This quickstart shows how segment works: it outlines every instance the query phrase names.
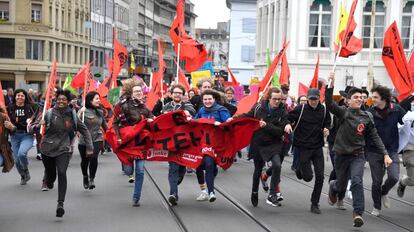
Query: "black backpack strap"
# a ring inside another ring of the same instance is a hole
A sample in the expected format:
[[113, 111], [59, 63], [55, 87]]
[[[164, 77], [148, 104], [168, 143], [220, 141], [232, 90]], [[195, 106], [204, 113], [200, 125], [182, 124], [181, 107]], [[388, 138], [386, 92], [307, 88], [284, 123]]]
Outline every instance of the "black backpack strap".
[[302, 106], [302, 107], [298, 121], [297, 121], [295, 126], [293, 130], [293, 134], [294, 133], [298, 126], [302, 117], [305, 105], [304, 103]]

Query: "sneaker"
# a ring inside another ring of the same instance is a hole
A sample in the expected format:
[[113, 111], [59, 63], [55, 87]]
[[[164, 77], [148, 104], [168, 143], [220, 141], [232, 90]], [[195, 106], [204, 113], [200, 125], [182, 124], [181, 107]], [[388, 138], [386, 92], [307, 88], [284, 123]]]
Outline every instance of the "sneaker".
[[200, 194], [196, 199], [198, 201], [207, 201], [209, 197], [209, 196], [206, 190], [202, 190]]
[[372, 215], [378, 217], [380, 214], [380, 210], [375, 208], [374, 207], [371, 213]]
[[42, 160], [41, 154], [39, 152], [36, 156], [37, 161], [38, 160]]
[[312, 203], [310, 210], [312, 213], [317, 214], [321, 214], [321, 209], [320, 211], [319, 205], [313, 205]]
[[27, 169], [23, 172], [25, 172], [24, 179], [25, 177], [26, 184], [31, 178], [31, 177], [28, 169]]
[[355, 213], [353, 215], [353, 226], [356, 227], [360, 227], [364, 224], [364, 220], [363, 220], [362, 216]]
[[48, 189], [50, 190], [54, 188], [54, 183], [52, 183], [54, 182], [50, 183], [46, 181], [45, 181]]
[[209, 200], [208, 198], [209, 202], [214, 202], [216, 200], [216, 196], [215, 196], [214, 192], [211, 192], [209, 195]]
[[21, 178], [20, 185], [26, 185], [27, 183], [25, 176], [25, 174], [21, 175]]
[[343, 200], [339, 200], [338, 198], [337, 205], [337, 209], [342, 210], [346, 210], [346, 208], [345, 208]]
[[279, 192], [276, 193], [277, 199], [279, 202], [284, 200], [284, 199], [283, 195]]
[[302, 178], [302, 174], [300, 170], [301, 169], [296, 169], [298, 170], [295, 170], [296, 177], [300, 180], [302, 180], [303, 176]]
[[63, 207], [63, 202], [58, 202], [56, 212], [56, 217], [62, 217], [64, 215], [65, 211]]
[[381, 200], [383, 204], [384, 207], [386, 208], [390, 208], [391, 205], [388, 195], [382, 195]]
[[91, 178], [89, 181], [89, 190], [91, 190], [95, 188], [96, 187], [94, 183], [94, 179]]
[[139, 200], [135, 199], [133, 199], [132, 204], [133, 207], [139, 207], [140, 205]]
[[45, 180], [42, 181], [41, 191], [48, 191], [49, 189]]
[[279, 206], [279, 201], [278, 203], [277, 196], [275, 195], [269, 195], [266, 201], [266, 203], [270, 205], [275, 207]]
[[177, 199], [175, 195], [173, 194], [174, 195], [170, 195], [168, 199], [168, 200], [171, 204], [172, 205], [174, 206], [177, 205]]
[[84, 189], [89, 189], [89, 181], [88, 176], [83, 176], [83, 185]]
[[131, 176], [128, 176], [128, 182], [130, 183], [134, 183], [134, 179], [133, 175], [129, 175]]
[[338, 200], [338, 198], [337, 194], [333, 192], [333, 184], [336, 182], [332, 181], [329, 184], [328, 202], [331, 206], [335, 204]]
[[404, 194], [406, 186], [402, 185], [401, 180], [398, 185], [397, 191], [397, 195], [401, 198], [405, 195]]
[[256, 192], [252, 192], [251, 197], [251, 202], [254, 207], [257, 207], [258, 203], [258, 193]]
[[267, 193], [269, 189], [269, 187], [266, 181], [265, 181], [261, 179], [262, 186], [265, 193], [266, 192]]

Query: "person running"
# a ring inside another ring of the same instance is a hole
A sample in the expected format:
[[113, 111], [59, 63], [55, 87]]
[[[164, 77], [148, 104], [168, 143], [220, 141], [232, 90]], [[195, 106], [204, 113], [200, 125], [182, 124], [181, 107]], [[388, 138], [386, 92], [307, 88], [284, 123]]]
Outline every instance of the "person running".
[[[386, 86], [378, 86], [371, 89], [373, 106], [367, 110], [373, 115], [375, 126], [382, 141], [392, 161], [391, 165], [385, 168], [383, 154], [376, 149], [377, 148], [370, 143], [370, 140], [367, 141], [367, 151], [366, 156], [369, 162], [372, 179], [372, 197], [374, 205], [371, 215], [379, 216], [381, 211], [381, 202], [385, 208], [390, 208], [390, 202], [388, 196], [388, 192], [398, 183], [399, 175], [399, 158], [398, 154], [399, 140], [398, 123], [403, 124], [402, 119], [406, 112], [397, 104], [391, 103], [391, 92]], [[382, 185], [385, 172], [387, 171], [387, 179]]]
[[8, 105], [7, 111], [11, 121], [5, 121], [5, 127], [11, 131], [11, 140], [13, 155], [15, 162], [16, 168], [21, 176], [20, 185], [26, 185], [31, 178], [28, 167], [29, 163], [27, 157], [28, 151], [32, 148], [34, 139], [33, 132], [27, 129], [29, 125], [33, 122], [37, 114], [38, 110], [37, 105], [31, 102], [26, 91], [22, 89], [17, 89], [14, 93], [14, 102]]
[[[205, 118], [211, 119], [215, 121], [215, 125], [225, 122], [230, 118], [230, 114], [228, 110], [223, 106], [217, 103], [220, 101], [221, 96], [217, 91], [213, 90], [206, 90], [202, 92], [201, 97], [203, 105], [198, 112], [194, 118], [194, 119]], [[203, 197], [208, 196], [209, 202], [215, 202], [216, 198], [214, 190], [214, 180], [216, 175], [218, 171], [214, 158], [209, 155], [204, 155], [202, 165], [197, 169], [197, 173], [203, 173], [203, 182], [204, 180], [204, 170], [206, 171], [205, 175], [205, 179], [207, 184], [207, 188], [208, 192], [202, 190]], [[197, 198], [197, 200], [208, 200], [206, 199], [201, 199]], [[200, 177], [197, 175], [198, 179]]]
[[282, 93], [280, 89], [274, 87], [269, 89], [263, 101], [253, 106], [249, 112], [236, 117], [237, 118], [249, 117], [259, 119], [261, 129], [257, 130], [252, 136], [248, 157], [254, 160], [254, 168], [252, 188], [251, 199], [252, 204], [255, 208], [258, 204], [258, 191], [261, 173], [266, 161], [271, 163], [272, 174], [269, 194], [267, 198], [266, 203], [272, 206], [280, 206], [276, 193], [276, 187], [280, 184], [281, 164], [281, 157], [283, 142], [283, 137], [284, 129], [288, 122], [287, 113], [283, 104], [282, 103]]
[[[176, 84], [171, 87], [171, 94], [172, 100], [168, 103], [162, 108], [162, 112], [165, 113], [171, 112], [179, 110], [183, 110], [187, 115], [192, 117], [195, 116], [196, 112], [192, 104], [188, 102], [184, 102], [183, 99], [185, 93], [185, 89], [181, 84]], [[174, 162], [169, 162], [169, 168], [168, 177], [170, 188], [170, 194], [168, 200], [172, 205], [177, 205], [178, 197], [178, 186], [182, 181], [186, 172], [186, 167], [178, 164]]]
[[[143, 102], [143, 98], [144, 96], [141, 82], [134, 78], [132, 78], [127, 80], [123, 82], [122, 91], [123, 95], [121, 97], [119, 102], [114, 108], [114, 113], [113, 128], [117, 136], [117, 140], [118, 144], [122, 144], [122, 140], [120, 134], [120, 128], [127, 126], [131, 126], [136, 124], [145, 119], [150, 123], [153, 119], [153, 115]], [[140, 201], [143, 182], [144, 180], [144, 166], [145, 160], [136, 158], [134, 163], [135, 163], [135, 179], [134, 190], [132, 198], [132, 204], [135, 208], [140, 206], [139, 200]], [[132, 166], [128, 166], [124, 165], [124, 170], [127, 175], [134, 175], [134, 164]]]
[[329, 78], [332, 86], [326, 89], [326, 104], [329, 111], [336, 116], [340, 122], [333, 148], [335, 155], [335, 168], [337, 179], [330, 182], [328, 202], [332, 206], [339, 200], [343, 200], [349, 177], [351, 180], [351, 188], [353, 203], [353, 227], [361, 227], [364, 223], [362, 216], [365, 209], [363, 182], [363, 176], [365, 160], [364, 153], [366, 142], [365, 138], [369, 139], [378, 150], [378, 153], [383, 155], [385, 167], [388, 167], [392, 162], [378, 134], [373, 121], [371, 113], [361, 110], [362, 100], [362, 90], [358, 88], [354, 88], [350, 89], [347, 95], [348, 108], [339, 106], [333, 102], [333, 87], [335, 78], [335, 74], [331, 73]]
[[5, 122], [10, 120], [5, 110], [1, 105], [0, 108], [0, 167], [3, 167], [2, 172], [4, 173], [8, 172], [13, 168], [14, 164], [14, 162], [12, 152], [10, 145], [8, 141], [9, 135], [9, 131], [5, 126]]
[[[103, 132], [101, 128], [106, 131], [108, 127], [105, 120], [104, 113], [100, 105], [100, 97], [99, 93], [95, 91], [91, 91], [86, 95], [85, 100], [85, 107], [81, 108], [78, 112], [78, 117], [84, 119], [84, 122], [88, 129], [91, 135], [93, 143], [93, 154], [90, 156], [86, 156], [86, 148], [84, 136], [80, 136], [79, 141], [78, 148], [81, 158], [81, 169], [83, 176], [83, 188], [92, 190], [96, 187], [94, 181], [98, 165], [98, 156], [103, 146]], [[88, 168], [89, 170], [89, 176], [88, 173]]]
[[399, 132], [399, 147], [398, 152], [402, 152], [403, 165], [405, 166], [406, 170], [406, 174], [402, 176], [399, 180], [397, 191], [397, 195], [401, 198], [403, 197], [407, 186], [414, 186], [414, 126], [413, 128], [414, 122], [414, 111], [409, 111], [403, 118], [402, 120], [404, 124], [403, 125]]
[[68, 106], [71, 99], [71, 91], [58, 89], [56, 93], [56, 103], [54, 107], [47, 111], [43, 121], [39, 116], [34, 126], [40, 127], [42, 124], [45, 128], [43, 138], [41, 144], [42, 161], [45, 168], [45, 178], [48, 189], [52, 189], [57, 175], [58, 179], [58, 202], [56, 212], [56, 217], [61, 217], [65, 214], [64, 204], [67, 187], [67, 176], [66, 174], [70, 159], [73, 152], [73, 144], [76, 136], [76, 132], [80, 132], [84, 139], [86, 147], [86, 154], [89, 155], [93, 154], [93, 148], [91, 136], [86, 126], [77, 116], [75, 111]]
[[296, 171], [297, 179], [302, 179], [307, 182], [310, 182], [313, 178], [313, 173], [311, 165], [312, 163], [314, 167], [315, 179], [314, 187], [311, 198], [311, 206], [310, 211], [315, 214], [321, 214], [321, 211], [319, 207], [319, 202], [322, 190], [324, 178], [324, 157], [323, 153], [324, 137], [328, 135], [331, 121], [330, 115], [327, 112], [326, 107], [320, 103], [320, 94], [319, 90], [315, 88], [308, 89], [307, 100], [308, 98], [307, 104], [300, 105], [294, 108], [289, 114], [288, 119], [291, 124], [287, 126], [285, 131], [290, 134], [292, 133], [292, 125], [294, 125], [293, 142], [293, 146], [299, 151], [299, 166]]

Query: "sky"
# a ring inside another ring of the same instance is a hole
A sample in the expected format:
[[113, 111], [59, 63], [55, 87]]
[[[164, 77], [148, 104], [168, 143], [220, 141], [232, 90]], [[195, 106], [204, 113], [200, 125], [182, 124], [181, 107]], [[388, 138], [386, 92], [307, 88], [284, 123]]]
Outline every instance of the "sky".
[[230, 16], [230, 11], [226, 5], [226, 0], [190, 0], [194, 5], [194, 13], [198, 16], [195, 20], [195, 28], [217, 28], [217, 22], [224, 22], [229, 20]]

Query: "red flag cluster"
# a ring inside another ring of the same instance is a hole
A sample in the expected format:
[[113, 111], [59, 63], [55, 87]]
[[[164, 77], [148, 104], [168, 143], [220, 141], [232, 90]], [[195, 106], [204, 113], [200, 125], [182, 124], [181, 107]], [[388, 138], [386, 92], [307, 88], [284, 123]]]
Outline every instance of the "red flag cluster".
[[357, 25], [354, 18], [354, 14], [358, 0], [354, 0], [351, 7], [350, 11], [349, 16], [345, 30], [340, 33], [341, 45], [340, 43], [341, 48], [336, 47], [336, 51], [337, 53], [340, 48], [340, 52], [339, 56], [342, 57], [348, 57], [357, 54], [362, 48], [363, 43], [361, 39], [358, 38], [353, 35], [355, 29]]
[[206, 49], [203, 44], [198, 42], [192, 38], [185, 32], [184, 23], [184, 18], [185, 0], [177, 0], [176, 16], [171, 26], [170, 32], [170, 36], [172, 41], [174, 45], [175, 52], [179, 55], [180, 59], [186, 60], [185, 66], [186, 72], [192, 72], [198, 70], [204, 63], [207, 59], [207, 53]]

